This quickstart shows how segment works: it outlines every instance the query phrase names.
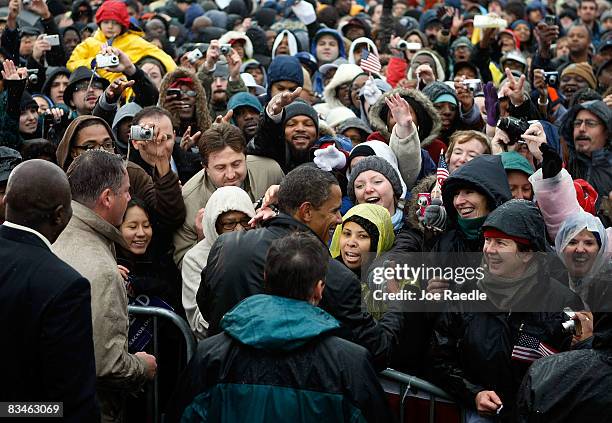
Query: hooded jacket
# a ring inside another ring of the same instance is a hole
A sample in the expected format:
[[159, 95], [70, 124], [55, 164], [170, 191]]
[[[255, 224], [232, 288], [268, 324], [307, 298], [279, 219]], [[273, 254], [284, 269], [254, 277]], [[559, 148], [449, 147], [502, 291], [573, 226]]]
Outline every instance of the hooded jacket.
[[129, 102], [124, 105], [118, 109], [114, 117], [112, 124], [112, 132], [115, 138], [117, 148], [127, 155], [127, 150], [128, 146], [119, 140], [117, 133], [119, 124], [125, 119], [129, 119], [132, 120], [136, 114], [142, 110], [141, 106], [134, 102]]
[[260, 69], [264, 77], [263, 86], [263, 87], [267, 89], [268, 85], [268, 77], [266, 68], [258, 60], [254, 59], [250, 59], [245, 61], [244, 61], [241, 66], [240, 72], [242, 73], [246, 72], [247, 69], [252, 67], [256, 67]]
[[[436, 80], [441, 82], [445, 81], [445, 75], [444, 66], [442, 61], [443, 59], [437, 54], [434, 51], [426, 49], [422, 49], [417, 51], [411, 60], [414, 61], [418, 57], [422, 55], [426, 55], [432, 58], [435, 64]], [[407, 79], [416, 79], [416, 76], [412, 67], [409, 67], [407, 73]]]
[[206, 205], [202, 221], [202, 226], [205, 238], [199, 242], [184, 255], [182, 269], [182, 302], [186, 315], [188, 323], [198, 339], [203, 339], [206, 335], [208, 324], [203, 318], [197, 306], [196, 296], [201, 280], [201, 272], [205, 267], [211, 247], [219, 235], [216, 229], [216, 222], [223, 213], [230, 211], [239, 211], [251, 218], [255, 215], [255, 209], [249, 196], [243, 189], [232, 186], [218, 188], [211, 196]]
[[[610, 141], [612, 134], [612, 111], [602, 100], [593, 100], [581, 104], [577, 104], [567, 112], [562, 123], [560, 132], [566, 142], [569, 152], [568, 170], [574, 179], [584, 179], [592, 185], [598, 193], [599, 197], [597, 205], [601, 204], [601, 197], [608, 196], [612, 189], [612, 153], [610, 150]], [[607, 142], [603, 149], [593, 152], [591, 158], [585, 155], [576, 151], [573, 133], [573, 122], [580, 110], [586, 110], [597, 116], [607, 128]]]
[[[112, 46], [121, 50], [135, 63], [148, 56], [152, 57], [160, 61], [165, 68], [166, 73], [171, 72], [176, 68], [176, 64], [172, 58], [162, 50], [147, 41], [143, 38], [144, 34], [141, 30], [128, 29], [127, 31], [116, 37], [112, 41]], [[101, 30], [97, 30], [93, 35], [76, 46], [66, 66], [71, 72], [81, 66], [92, 68], [92, 61], [99, 52], [102, 45], [109, 42], [104, 35]], [[123, 74], [110, 72], [105, 69], [97, 69], [97, 72], [103, 77], [112, 82]]]
[[355, 77], [364, 71], [358, 66], [354, 64], [341, 64], [338, 68], [332, 79], [325, 88], [324, 93], [325, 101], [330, 109], [337, 107], [341, 107], [346, 106], [337, 98], [336, 91], [339, 86], [343, 84], [350, 83]]
[[[349, 64], [357, 65], [357, 60], [355, 60], [355, 51], [359, 45], [367, 44], [369, 50], [374, 52], [379, 57], [378, 49], [375, 44], [370, 38], [365, 37], [361, 37], [354, 40], [351, 44], [348, 54], [348, 60]], [[361, 55], [358, 56], [361, 57]]]
[[317, 31], [315, 35], [311, 41], [310, 48], [310, 52], [315, 58], [317, 57], [316, 53], [317, 43], [319, 38], [324, 35], [330, 35], [334, 37], [338, 42], [339, 54], [338, 58], [343, 57], [341, 58], [346, 58], [346, 53], [344, 41], [342, 36], [339, 31], [332, 29], [326, 28], [322, 28]]
[[271, 98], [271, 88], [274, 83], [280, 81], [289, 81], [294, 82], [300, 86], [304, 85], [303, 73], [301, 65], [298, 59], [294, 57], [285, 55], [282, 55], [273, 59], [268, 69], [267, 78], [268, 82], [266, 104]]
[[127, 393], [138, 392], [146, 381], [146, 365], [144, 359], [128, 353], [128, 329], [127, 294], [124, 281], [117, 269], [114, 243], [125, 245], [122, 235], [118, 230], [91, 210], [78, 202], [72, 201], [73, 214], [69, 223], [53, 245], [53, 252], [90, 281], [93, 335], [97, 382], [96, 387], [96, 395], [100, 403], [103, 421], [121, 421], [122, 410]]
[[420, 141], [421, 148], [425, 148], [438, 137], [441, 127], [441, 121], [435, 108], [430, 100], [421, 91], [401, 88], [396, 88], [382, 95], [379, 99], [370, 109], [368, 114], [372, 129], [379, 132], [386, 140], [390, 139], [391, 132], [387, 125], [387, 120], [388, 108], [384, 100], [393, 94], [398, 94], [407, 101], [415, 111], [416, 115], [415, 121], [419, 123], [417, 130]]
[[608, 313], [595, 315], [594, 337], [592, 349], [583, 349], [561, 353], [542, 358], [533, 363], [525, 377], [518, 393], [518, 417], [516, 421], [520, 423], [551, 422], [607, 421], [612, 414], [612, 316]]
[[[198, 131], [205, 132], [211, 125], [211, 119], [208, 107], [208, 98], [204, 88], [195, 74], [191, 71], [185, 68], [180, 67], [172, 72], [167, 74], [162, 81], [159, 91], [159, 97], [158, 104], [163, 107], [167, 96], [167, 91], [179, 78], [191, 78], [193, 90], [196, 91], [196, 97], [194, 117], [197, 128], [191, 127], [191, 133], [193, 134]], [[177, 130], [181, 129], [181, 123], [180, 118], [177, 113], [171, 113], [173, 126]], [[182, 136], [182, 132], [178, 135]]]
[[71, 73], [67, 68], [63, 67], [58, 67], [49, 73], [42, 88], [42, 94], [43, 94], [50, 98], [51, 96], [50, 91], [53, 83], [58, 76], [63, 75], [69, 78]]
[[176, 406], [167, 416], [167, 421], [202, 421], [202, 415], [212, 420], [235, 421], [283, 421], [306, 422], [321, 420], [363, 422], [390, 422], [385, 396], [374, 370], [368, 361], [369, 355], [364, 348], [332, 335], [340, 324], [326, 312], [303, 301], [268, 295], [254, 295], [244, 300], [224, 316], [221, 326], [224, 332], [202, 342], [179, 383], [172, 402]]
[[[388, 210], [381, 206], [374, 204], [358, 204], [351, 208], [343, 217], [343, 224], [352, 216], [357, 216], [367, 220], [376, 226], [378, 233], [378, 241], [376, 251], [376, 258], [382, 253], [390, 249], [394, 242], [395, 237], [391, 220]], [[335, 229], [330, 247], [330, 251], [333, 258], [337, 258], [340, 254], [340, 239], [343, 225], [337, 225]]]
[[[310, 228], [288, 215], [282, 213], [263, 223], [263, 227], [246, 232], [234, 232], [223, 235], [216, 240], [209, 255], [207, 266], [202, 274], [202, 281], [197, 297], [199, 307], [204, 317], [210, 324], [209, 333], [214, 334], [220, 332], [220, 321], [224, 314], [246, 297], [263, 292], [263, 273], [267, 251], [272, 241], [295, 231], [313, 232]], [[373, 356], [377, 368], [382, 369], [387, 366], [390, 355], [397, 340], [396, 336], [401, 331], [404, 320], [402, 313], [387, 312], [378, 323], [368, 314], [361, 311], [361, 289], [359, 280], [350, 270], [330, 256], [326, 279], [326, 285], [320, 307], [332, 315], [340, 322], [341, 326], [338, 336], [351, 340], [367, 348]]]
[[285, 29], [278, 34], [275, 39], [273, 45], [271, 55], [273, 59], [277, 57], [276, 51], [285, 36], [289, 37], [288, 38], [289, 56], [294, 56], [299, 52], [299, 47], [297, 39], [295, 35], [289, 30]]
[[229, 31], [222, 36], [219, 40], [219, 44], [231, 44], [231, 41], [236, 40], [243, 40], [244, 42], [245, 60], [251, 59], [253, 56], [253, 45], [251, 41], [247, 35], [243, 32], [235, 31]]

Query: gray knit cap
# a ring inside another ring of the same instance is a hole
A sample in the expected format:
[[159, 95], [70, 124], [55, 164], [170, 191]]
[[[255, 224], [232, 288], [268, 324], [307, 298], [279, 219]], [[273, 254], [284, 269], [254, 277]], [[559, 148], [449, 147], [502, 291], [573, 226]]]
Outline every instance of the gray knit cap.
[[359, 161], [352, 169], [347, 188], [349, 198], [354, 204], [356, 200], [354, 186], [355, 180], [359, 174], [369, 170], [375, 171], [383, 175], [390, 183], [393, 189], [396, 198], [400, 199], [402, 195], [402, 185], [398, 174], [389, 162], [383, 158], [378, 156], [369, 156]]
[[283, 126], [292, 118], [296, 116], [303, 115], [311, 118], [318, 130], [319, 122], [318, 115], [315, 109], [310, 105], [304, 101], [300, 99], [296, 99], [291, 103], [284, 108], [285, 115], [283, 122]]

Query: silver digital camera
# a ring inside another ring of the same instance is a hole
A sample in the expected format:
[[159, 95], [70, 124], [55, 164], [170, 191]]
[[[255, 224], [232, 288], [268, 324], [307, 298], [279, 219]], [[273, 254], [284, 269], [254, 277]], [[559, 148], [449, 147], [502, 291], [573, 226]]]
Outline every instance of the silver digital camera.
[[152, 141], [154, 136], [154, 132], [153, 128], [146, 128], [139, 125], [132, 125], [130, 128], [130, 139], [140, 141]]
[[97, 55], [96, 56], [96, 67], [101, 68], [105, 68], [114, 67], [118, 65], [119, 65], [119, 59], [116, 55], [112, 54], [109, 55], [99, 54]]
[[202, 52], [198, 49], [196, 48], [187, 54], [187, 58], [190, 63], [193, 64], [194, 64], [203, 57], [203, 56]]
[[221, 54], [226, 55], [230, 53], [232, 48], [231, 44], [221, 44], [220, 46], [220, 50]]
[[46, 35], [44, 36], [44, 40], [48, 42], [50, 46], [59, 46], [60, 44], [59, 35], [55, 34], [51, 35]]
[[479, 79], [467, 79], [462, 82], [465, 87], [469, 90], [474, 93], [482, 91], [482, 81]]

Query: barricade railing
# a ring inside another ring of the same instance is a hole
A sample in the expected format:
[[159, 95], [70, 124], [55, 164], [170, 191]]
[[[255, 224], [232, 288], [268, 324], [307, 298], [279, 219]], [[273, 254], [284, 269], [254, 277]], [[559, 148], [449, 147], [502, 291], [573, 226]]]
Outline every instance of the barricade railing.
[[[152, 340], [153, 346], [153, 355], [157, 357], [159, 352], [158, 347], [158, 318], [162, 318], [170, 322], [179, 329], [185, 341], [186, 349], [186, 362], [187, 364], [195, 352], [197, 344], [193, 334], [187, 322], [177, 314], [169, 310], [157, 307], [140, 306], [132, 305], [128, 305], [128, 314], [153, 318], [153, 336]], [[159, 407], [159, 389], [157, 373], [153, 382], [153, 398], [148, 400], [153, 402], [152, 408], [154, 414], [153, 419], [154, 423], [159, 423], [161, 418]]]
[[[411, 422], [423, 423], [426, 421], [432, 423], [436, 422], [436, 417], [437, 407], [446, 406], [445, 412], [446, 416], [440, 420], [445, 421], [450, 421], [447, 415], [451, 414], [454, 421], [463, 422], [464, 418], [462, 407], [448, 394], [443, 390], [436, 386], [420, 378], [397, 371], [393, 369], [386, 369], [379, 374], [379, 379], [388, 396], [399, 395], [399, 410], [394, 410], [399, 417], [400, 423], [406, 422], [406, 403], [409, 398], [417, 398], [422, 400], [429, 401], [428, 413], [426, 418], [419, 418], [415, 419], [414, 415], [408, 417]], [[421, 412], [420, 417], [424, 416]], [[452, 405], [452, 409], [448, 407]]]

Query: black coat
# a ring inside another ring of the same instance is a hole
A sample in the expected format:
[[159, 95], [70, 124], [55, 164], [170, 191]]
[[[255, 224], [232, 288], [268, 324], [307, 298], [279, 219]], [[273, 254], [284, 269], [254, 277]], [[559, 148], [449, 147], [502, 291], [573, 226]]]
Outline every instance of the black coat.
[[98, 411], [95, 399], [95, 385], [96, 379], [92, 327], [90, 286], [87, 280], [51, 252], [41, 239], [34, 234], [0, 225], [0, 329], [4, 342], [4, 348], [0, 348], [0, 372], [2, 376], [0, 387], [0, 398], [4, 401], [53, 401], [64, 402], [64, 422], [98, 422]]
[[[282, 214], [265, 223], [263, 228], [244, 232], [234, 232], [221, 235], [212, 246], [206, 267], [202, 273], [202, 282], [197, 294], [197, 304], [205, 320], [209, 322], [209, 335], [220, 333], [219, 323], [223, 315], [243, 299], [252, 295], [263, 293], [263, 272], [268, 249], [273, 241], [295, 231], [311, 231], [308, 227], [287, 215]], [[374, 358], [375, 366], [379, 369], [385, 368], [398, 341], [398, 337], [404, 323], [404, 316], [400, 313], [387, 312], [378, 323], [368, 314], [361, 310], [361, 284], [355, 274], [339, 262], [330, 256], [325, 288], [320, 306], [338, 320], [342, 326], [338, 335], [355, 342], [367, 348]]]
[[465, 312], [460, 303], [453, 303], [450, 307], [449, 311], [440, 315], [435, 325], [431, 349], [433, 381], [468, 407], [475, 409], [475, 398], [477, 393], [484, 390], [492, 390], [496, 392], [504, 405], [501, 415], [502, 420], [512, 419], [516, 394], [522, 379], [529, 367], [529, 363], [511, 359], [512, 351], [522, 331], [558, 351], [570, 349], [571, 335], [563, 332], [561, 323], [565, 320], [561, 311], [566, 307], [579, 311], [585, 307], [579, 297], [554, 279], [539, 277], [534, 289], [526, 296], [525, 302], [519, 309], [535, 309], [533, 302], [545, 298], [548, 309], [560, 310], [556, 312], [539, 312], [505, 313], [499, 312], [492, 303], [486, 302], [481, 306], [481, 310]]
[[517, 407], [519, 416], [517, 422], [600, 422], [609, 421], [612, 414], [612, 319], [609, 313], [595, 317], [593, 349], [585, 349], [567, 352], [543, 358], [532, 365], [524, 379], [518, 395]]

